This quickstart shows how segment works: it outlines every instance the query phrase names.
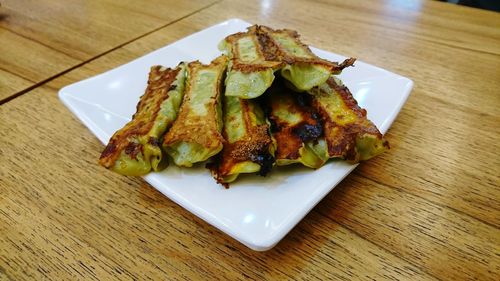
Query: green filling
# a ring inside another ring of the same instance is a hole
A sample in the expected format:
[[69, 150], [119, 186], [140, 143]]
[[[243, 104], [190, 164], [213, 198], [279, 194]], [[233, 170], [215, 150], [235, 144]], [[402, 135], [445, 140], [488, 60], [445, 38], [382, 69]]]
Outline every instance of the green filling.
[[318, 168], [322, 166], [329, 158], [327, 145], [326, 141], [322, 138], [320, 138], [315, 143], [311, 141], [306, 143], [306, 147], [308, 147], [315, 155], [317, 159], [315, 159], [314, 165], [311, 165], [312, 168]]
[[231, 49], [230, 44], [228, 44], [226, 40], [221, 40], [218, 45], [218, 49], [226, 55], [229, 55], [231, 53]]
[[[232, 96], [247, 99], [255, 98], [263, 94], [271, 85], [274, 79], [274, 69], [269, 68], [262, 70], [246, 73], [232, 68], [231, 63], [228, 68], [228, 71], [225, 83], [226, 87], [226, 96]], [[224, 40], [219, 43], [219, 49], [225, 53], [229, 53], [232, 58], [234, 58], [232, 52], [236, 51], [232, 48], [237, 48], [239, 56], [236, 58], [238, 64], [242, 64], [250, 66], [254, 65], [259, 65], [266, 61], [260, 57], [256, 43], [253, 36], [247, 36], [239, 39], [233, 47]]]
[[218, 153], [222, 148], [222, 144], [215, 149], [207, 149], [200, 145], [196, 143], [190, 142], [178, 142], [174, 144], [167, 147], [166, 148], [167, 153], [171, 156], [176, 165], [186, 167], [192, 167], [193, 163], [205, 161], [212, 156]]
[[281, 75], [286, 79], [292, 83], [295, 88], [301, 91], [305, 91], [309, 90], [314, 87], [318, 86], [326, 82], [329, 77], [330, 77], [331, 73], [329, 69], [318, 65], [298, 64], [293, 64], [291, 65], [286, 65], [281, 71]]
[[290, 38], [288, 34], [283, 35], [277, 34], [272, 34], [273, 39], [275, 39], [286, 52], [293, 55], [294, 56], [304, 58], [309, 58], [313, 57], [305, 48], [297, 43], [294, 38]]
[[295, 163], [300, 163], [307, 167], [317, 169], [315, 168], [319, 168], [329, 159], [327, 151], [326, 143], [323, 139], [319, 139], [315, 145], [313, 142], [309, 142], [305, 143], [303, 147], [299, 149], [299, 154], [300, 156], [296, 159], [277, 159], [275, 163], [279, 166], [283, 166]]
[[168, 97], [162, 104], [159, 112], [152, 128], [148, 135], [141, 142], [144, 146], [144, 151], [145, 159], [149, 159], [151, 162], [151, 166], [154, 171], [159, 171], [165, 168], [168, 164], [167, 159], [163, 157], [162, 149], [156, 144], [149, 143], [150, 137], [156, 138], [159, 142], [163, 134], [171, 125], [176, 119], [184, 93], [185, 83], [185, 66], [183, 65], [176, 78], [176, 80], [172, 85], [176, 87], [168, 92]]
[[151, 166], [150, 162], [145, 160], [141, 152], [135, 157], [138, 159], [131, 159], [129, 155], [128, 156], [123, 150], [115, 163], [115, 165], [110, 168], [112, 171], [128, 176], [140, 176], [146, 174], [151, 170]]
[[[209, 68], [198, 70], [195, 77], [190, 77], [191, 74], [188, 71], [187, 83], [190, 83], [190, 96], [188, 102], [189, 113], [187, 118], [206, 118], [208, 111], [207, 105], [212, 104], [212, 100], [216, 98], [216, 94], [220, 92], [218, 80], [220, 73], [225, 70], [225, 65], [217, 67], [219, 69]], [[222, 142], [214, 147], [205, 147], [193, 141], [179, 141], [164, 148], [178, 166], [191, 167], [194, 163], [204, 161], [216, 154], [222, 149]], [[217, 101], [215, 105], [217, 129], [219, 133], [222, 129], [223, 125], [222, 118], [222, 110], [221, 103]]]
[[258, 59], [259, 57], [258, 51], [254, 41], [251, 37], [244, 37], [239, 40], [238, 41], [238, 48], [240, 56], [240, 60], [243, 62], [251, 62]]
[[[361, 121], [360, 126], [370, 126], [371, 122], [363, 122], [352, 109], [348, 107], [342, 97], [332, 88], [326, 83], [325, 83], [316, 88], [308, 92], [308, 93], [312, 95], [317, 103], [328, 113], [328, 116], [331, 121], [340, 126], [347, 126]], [[357, 136], [355, 142], [355, 148], [356, 154], [355, 159], [349, 161], [356, 162], [370, 159], [384, 152], [387, 148], [383, 139], [376, 135], [360, 132]], [[342, 81], [337, 78], [332, 76], [337, 84], [342, 85]]]
[[[248, 132], [248, 128], [246, 127], [244, 114], [248, 114], [251, 116], [247, 116], [255, 127], [266, 123], [264, 114], [261, 108], [254, 102], [250, 100], [246, 101], [248, 108], [248, 112], [242, 105], [242, 100], [236, 97], [226, 96], [224, 98], [225, 115], [224, 118], [224, 128], [226, 139], [229, 143], [234, 143], [243, 139]], [[228, 183], [233, 181], [242, 173], [252, 173], [260, 171], [260, 165], [251, 161], [243, 161], [235, 164], [227, 175], [223, 177], [223, 181]], [[274, 152], [274, 148], [270, 148], [270, 153]]]
[[366, 135], [359, 136], [356, 140], [356, 149], [359, 156], [359, 161], [367, 160], [376, 156], [380, 154], [386, 150], [386, 148], [383, 144], [383, 141], [373, 135], [365, 134]]
[[217, 74], [212, 70], [200, 70], [194, 81], [191, 82], [191, 97], [189, 100], [190, 113], [194, 115], [201, 116], [205, 116], [207, 113], [206, 103], [207, 105], [213, 97], [213, 94], [219, 89], [216, 89], [217, 85]]
[[254, 173], [259, 172], [261, 168], [259, 164], [249, 161], [246, 161], [235, 164], [229, 175], [223, 177], [223, 182], [229, 183], [235, 181], [240, 174], [245, 173]]
[[[139, 176], [149, 173], [152, 168], [155, 171], [159, 171], [165, 168], [168, 164], [167, 158], [163, 157], [163, 152], [159, 145], [160, 140], [165, 132], [175, 120], [183, 97], [185, 84], [185, 64], [182, 64], [174, 82], [172, 84], [175, 88], [169, 91], [167, 99], [163, 101], [155, 120], [152, 120], [153, 124], [152, 128], [146, 135], [138, 137], [134, 140], [142, 146], [142, 152], [137, 155], [136, 159], [131, 159], [129, 155], [122, 151], [111, 170], [124, 175], [133, 176]], [[155, 139], [157, 143], [151, 143], [150, 139]]]
[[246, 130], [241, 106], [240, 99], [236, 97], [225, 96], [224, 100], [225, 104], [224, 128], [226, 135], [226, 139], [229, 143], [233, 143], [243, 138], [245, 134]]
[[303, 118], [300, 111], [295, 108], [294, 100], [288, 95], [276, 95], [272, 97], [275, 99], [274, 103], [278, 105], [272, 112], [274, 116], [278, 118], [282, 122], [286, 122], [289, 126], [293, 126], [303, 121]]
[[271, 85], [274, 79], [274, 70], [270, 68], [265, 70], [256, 72], [246, 73], [241, 72], [236, 70], [229, 70], [226, 80], [226, 96], [233, 96], [246, 99], [250, 99], [255, 98], [263, 94]]

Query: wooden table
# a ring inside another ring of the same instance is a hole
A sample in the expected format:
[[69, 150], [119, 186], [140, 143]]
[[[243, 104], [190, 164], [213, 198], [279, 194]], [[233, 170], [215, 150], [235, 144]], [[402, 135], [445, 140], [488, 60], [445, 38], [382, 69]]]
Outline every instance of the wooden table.
[[160, 0], [149, 0], [139, 4], [137, 1], [127, 0], [114, 1], [110, 0], [67, 0], [5, 0], [0, 11], [0, 55], [0, 102], [24, 93], [70, 70], [78, 67], [117, 48], [171, 24], [176, 21], [193, 14], [213, 4], [215, 0], [190, 1]]
[[[4, 1], [0, 10], [0, 98], [5, 100], [0, 109], [0, 280], [88, 279], [319, 279], [369, 280], [376, 279], [419, 280], [500, 280], [500, 14], [433, 1], [256, 1], [250, 0], [185, 2], [181, 1], [31, 1]], [[411, 78], [416, 83], [412, 94], [387, 135], [392, 148], [388, 153], [362, 164], [340, 184], [274, 248], [267, 252], [254, 252], [178, 206], [139, 178], [123, 177], [104, 170], [95, 163], [103, 146], [58, 100], [57, 93], [61, 87], [113, 68], [192, 33], [230, 18], [299, 30], [306, 42], [317, 47], [362, 60]]]

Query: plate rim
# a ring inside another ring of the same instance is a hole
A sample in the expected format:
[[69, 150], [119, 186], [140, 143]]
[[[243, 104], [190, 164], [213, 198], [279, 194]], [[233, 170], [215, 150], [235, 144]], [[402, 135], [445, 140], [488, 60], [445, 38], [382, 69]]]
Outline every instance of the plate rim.
[[[278, 230], [264, 238], [259, 239], [251, 237], [243, 231], [236, 230], [223, 222], [219, 219], [213, 217], [205, 210], [195, 204], [191, 204], [188, 200], [174, 192], [170, 192], [162, 187], [160, 179], [154, 177], [154, 173], [143, 176], [143, 179], [168, 198], [174, 202], [211, 225], [215, 227], [246, 246], [257, 251], [265, 251], [271, 249], [280, 241], [329, 193], [346, 177], [356, 168], [358, 164], [349, 167], [349, 171], [342, 176], [332, 181], [326, 181], [318, 185], [316, 194], [308, 197], [306, 202], [285, 218]], [[92, 80], [97, 79], [144, 58], [145, 57], [177, 43], [182, 40], [188, 40], [213, 28], [217, 28], [226, 25], [252, 25], [242, 19], [232, 18], [213, 25], [196, 32], [188, 35], [157, 49], [104, 72], [82, 80], [75, 82], [60, 89], [58, 93], [58, 97], [62, 102], [102, 143], [106, 144], [108, 138], [103, 130], [96, 123], [91, 120], [84, 114], [79, 112], [78, 107], [70, 102], [78, 99], [71, 95], [71, 89], [79, 86], [84, 83], [92, 82]], [[404, 87], [399, 104], [393, 108], [391, 108], [391, 112], [386, 120], [379, 128], [381, 132], [385, 134], [395, 120], [408, 98], [413, 88], [414, 82], [408, 78], [371, 64], [366, 63], [362, 61], [357, 61], [356, 64], [362, 64], [386, 72], [395, 77], [404, 81]], [[343, 56], [332, 52], [312, 47], [310, 48], [316, 50], [334, 55]]]

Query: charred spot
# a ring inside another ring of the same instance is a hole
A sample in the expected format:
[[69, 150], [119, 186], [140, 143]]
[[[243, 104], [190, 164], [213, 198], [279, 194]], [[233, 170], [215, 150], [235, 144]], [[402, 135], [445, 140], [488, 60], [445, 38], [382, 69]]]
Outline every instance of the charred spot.
[[311, 115], [311, 117], [319, 122], [320, 120], [321, 122], [321, 119], [320, 115], [316, 112], [312, 112]]
[[212, 162], [210, 162], [206, 163], [205, 168], [211, 171], [212, 172], [216, 172], [218, 168], [218, 164], [214, 161]]
[[132, 159], [137, 160], [137, 153], [138, 155], [141, 151], [141, 145], [137, 143], [131, 142], [125, 147], [125, 153], [131, 157]]
[[352, 142], [348, 144], [346, 149], [344, 153], [344, 159], [350, 161], [359, 161], [358, 154], [354, 141], [354, 139]]
[[272, 113], [272, 108], [269, 106], [265, 104], [260, 104], [264, 114], [266, 117], [270, 117]]
[[262, 167], [261, 168], [258, 173], [261, 176], [266, 176], [271, 170], [275, 161], [275, 158], [268, 152], [263, 152], [265, 153], [261, 153], [254, 155], [253, 154], [250, 158], [251, 161], [260, 165]]
[[148, 141], [148, 143], [154, 146], [160, 147], [158, 146], [160, 146], [160, 142], [159, 142], [158, 138], [154, 137], [150, 137]]
[[[264, 94], [254, 99], [254, 100], [262, 109], [266, 117], [271, 115], [272, 109], [267, 97], [269, 94], [269, 89], [267, 89], [264, 93]], [[273, 83], [275, 83], [274, 81]]]
[[174, 85], [170, 85], [170, 88], [169, 86], [168, 91], [171, 91], [176, 89], [177, 87], [177, 85], [173, 84]]
[[275, 133], [280, 131], [281, 129], [279, 125], [277, 123], [274, 118], [270, 117], [269, 119], [268, 117], [268, 120], [270, 124], [270, 129], [271, 133]]
[[209, 169], [212, 175], [216, 181], [218, 183], [225, 187], [224, 188], [228, 189], [229, 187], [229, 183], [226, 183], [224, 182], [222, 177], [219, 172], [219, 160], [220, 162], [219, 156], [216, 156], [215, 159], [205, 165], [205, 168]]
[[[356, 155], [355, 146], [356, 137], [359, 131], [359, 127], [354, 124], [343, 127], [335, 127], [339, 131], [333, 135], [329, 135], [325, 138], [327, 139], [328, 150], [330, 157], [340, 157], [347, 160], [353, 161]], [[327, 128], [333, 129], [332, 124]]]
[[116, 151], [116, 145], [114, 143], [110, 142], [105, 148], [101, 154], [101, 157], [99, 158], [105, 158], [115, 153]]
[[231, 61], [233, 62], [232, 69], [237, 70], [244, 73], [252, 73], [260, 71], [264, 71], [270, 68], [268, 66], [260, 64], [250, 64], [242, 63], [238, 62], [235, 58]]
[[309, 107], [311, 103], [311, 99], [305, 94], [296, 94], [296, 98], [297, 104], [301, 107]]
[[353, 65], [356, 60], [356, 58], [352, 58], [352, 57], [345, 60], [337, 67], [341, 70], [347, 67], [352, 66], [353, 66]]
[[256, 99], [256, 100], [259, 106], [262, 108], [264, 115], [267, 119], [270, 125], [270, 129], [271, 133], [276, 133], [276, 132], [280, 131], [281, 128], [280, 128], [272, 114], [272, 108], [268, 102], [265, 98], [260, 97]]
[[297, 159], [301, 156], [298, 150], [293, 150], [295, 151], [292, 151], [286, 155], [285, 155], [284, 159], [288, 159], [292, 160]]
[[278, 49], [273, 40], [274, 39], [271, 39], [269, 35], [264, 32], [258, 32], [257, 37], [265, 58], [268, 61], [275, 61], [279, 60], [278, 53]]
[[308, 141], [315, 140], [320, 137], [323, 133], [323, 129], [321, 124], [319, 122], [315, 122], [317, 123], [313, 125], [311, 124], [302, 124], [297, 126], [292, 129], [292, 133], [299, 137], [303, 143]]
[[390, 149], [390, 146], [388, 141], [386, 140], [384, 140], [383, 145], [385, 147], [388, 149]]

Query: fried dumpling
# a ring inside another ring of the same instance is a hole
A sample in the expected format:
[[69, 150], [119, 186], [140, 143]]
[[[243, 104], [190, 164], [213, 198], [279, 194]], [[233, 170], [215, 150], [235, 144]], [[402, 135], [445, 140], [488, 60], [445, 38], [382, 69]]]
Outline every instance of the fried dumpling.
[[252, 27], [246, 32], [241, 32], [233, 34], [225, 38], [219, 45], [219, 49], [227, 53], [230, 59], [225, 83], [226, 87], [225, 95], [238, 97], [248, 99], [257, 97], [263, 94], [267, 88], [269, 88], [274, 79], [274, 71], [280, 68], [283, 64], [276, 55], [276, 48], [272, 46], [275, 42], [267, 38], [267, 34], [259, 31], [259, 29]]
[[147, 174], [151, 169], [158, 171], [165, 167], [168, 162], [164, 156], [160, 146], [162, 137], [164, 133], [176, 119], [179, 107], [184, 93], [185, 71], [185, 64], [183, 63], [174, 69], [167, 68], [160, 66], [153, 66], [150, 70], [147, 89], [137, 105], [137, 111], [133, 116], [131, 121], [113, 135], [100, 157], [99, 162], [102, 166], [124, 175], [134, 176]]
[[322, 84], [333, 74], [338, 74], [346, 67], [351, 66], [355, 62], [355, 58], [350, 58], [339, 64], [335, 62], [331, 62], [320, 58], [313, 53], [308, 46], [302, 43], [299, 38], [300, 36], [296, 31], [287, 29], [275, 30], [265, 26], [258, 26], [257, 29], [266, 34], [274, 42], [269, 46], [274, 46], [277, 50], [281, 61], [285, 63], [281, 70], [281, 75], [293, 85], [296, 90], [305, 91]]
[[319, 168], [328, 160], [328, 156], [326, 152], [326, 143], [321, 137], [323, 133], [323, 129], [320, 118], [308, 104], [309, 95], [305, 93], [297, 93], [286, 87], [281, 79], [277, 79], [268, 91], [263, 102], [266, 112], [267, 117], [271, 125], [272, 136], [276, 143], [276, 150], [275, 154], [276, 164], [280, 166], [295, 163], [301, 163], [308, 167], [315, 168]]
[[181, 107], [179, 111], [179, 116], [165, 136], [163, 146], [175, 163], [179, 166], [191, 167], [194, 163], [204, 161], [221, 151], [224, 142], [221, 132], [223, 124], [222, 120], [221, 97], [224, 76], [228, 60], [226, 56], [220, 56], [208, 65], [204, 65], [198, 61], [189, 63], [187, 67], [187, 73], [185, 93]]
[[264, 176], [271, 170], [274, 160], [274, 145], [270, 136], [269, 128], [262, 110], [255, 100], [241, 99], [237, 97], [225, 96], [224, 101], [224, 124], [223, 135], [226, 141], [223, 150], [218, 156], [214, 163], [209, 166], [214, 176], [219, 183], [228, 183], [234, 181], [241, 173], [257, 173]]
[[311, 103], [314, 108], [319, 114], [324, 124], [323, 130], [329, 158], [341, 158], [352, 162], [356, 162], [369, 159], [383, 152], [389, 148], [389, 144], [377, 128], [371, 121], [367, 119], [366, 110], [358, 106], [357, 102], [352, 95], [347, 87], [344, 86], [340, 80], [332, 76], [324, 84], [309, 91], [309, 93], [313, 98]]
[[339, 74], [344, 68], [352, 65], [356, 59], [350, 57], [340, 64], [322, 59], [317, 56], [304, 44], [300, 40], [296, 31], [286, 29], [276, 30], [260, 25], [254, 25], [249, 27], [247, 32], [238, 32], [227, 37], [218, 45], [220, 49], [229, 55], [230, 59], [226, 81], [226, 95], [248, 99], [260, 96], [270, 87], [275, 77], [274, 72], [280, 70], [282, 76], [286, 79], [299, 91], [305, 91], [322, 84], [333, 74]]

